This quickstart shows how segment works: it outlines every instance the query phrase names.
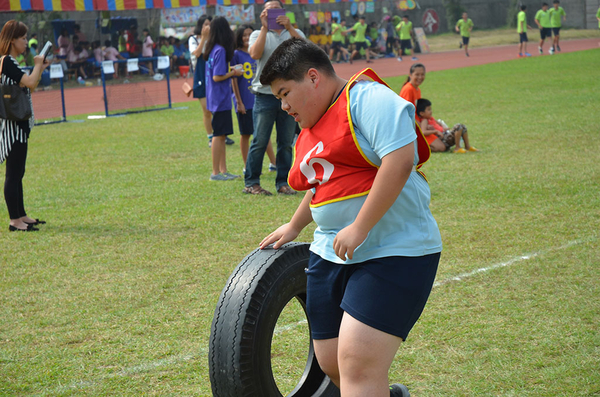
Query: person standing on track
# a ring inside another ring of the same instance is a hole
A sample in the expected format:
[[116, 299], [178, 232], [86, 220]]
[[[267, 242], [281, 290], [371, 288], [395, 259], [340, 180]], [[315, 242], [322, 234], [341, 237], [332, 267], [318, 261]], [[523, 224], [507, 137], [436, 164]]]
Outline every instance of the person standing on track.
[[517, 32], [519, 35], [520, 42], [519, 45], [519, 58], [524, 56], [529, 57], [532, 55], [527, 52], [527, 44], [528, 40], [527, 33], [527, 27], [532, 28], [527, 24], [526, 13], [527, 6], [523, 4], [520, 8], [520, 11], [517, 16]]
[[411, 21], [409, 21], [409, 15], [404, 15], [401, 22], [396, 26], [396, 30], [399, 32], [400, 40], [400, 51], [397, 60], [402, 62], [402, 57], [405, 53], [405, 50], [410, 50], [410, 54], [413, 61], [418, 60], [414, 55], [412, 44], [412, 40], [414, 37], [413, 25]]
[[[411, 395], [405, 385], [388, 383], [389, 370], [397, 351], [422, 313], [432, 288], [442, 249], [442, 242], [437, 224], [429, 209], [430, 191], [427, 181], [417, 168], [429, 158], [429, 149], [422, 134], [415, 132], [414, 106], [396, 95], [371, 69], [364, 69], [348, 81], [337, 76], [326, 53], [306, 40], [289, 39], [277, 49], [266, 64], [261, 80], [281, 102], [281, 108], [293, 115], [303, 129], [296, 142], [296, 156], [289, 178], [290, 186], [306, 193], [290, 222], [280, 227], [261, 241], [260, 248], [265, 249], [272, 244], [274, 250], [295, 239], [304, 228], [314, 220], [317, 224], [307, 270], [307, 310], [316, 357], [321, 368], [339, 388], [343, 397], [403, 397]], [[358, 81], [363, 75], [375, 81]]]
[[[552, 39], [552, 32], [550, 18], [550, 14], [548, 10], [549, 4], [544, 2], [541, 9], [537, 11], [535, 17], [535, 21], [540, 31], [540, 42], [538, 48], [540, 54], [543, 54], [543, 45], [546, 37]], [[550, 55], [554, 51], [550, 50]]]
[[460, 48], [464, 47], [466, 56], [469, 57], [468, 48], [470, 37], [470, 35], [474, 25], [472, 21], [468, 16], [467, 12], [462, 13], [462, 19], [458, 20], [458, 21], [454, 29], [461, 34], [462, 40], [459, 44]]
[[560, 30], [562, 26], [562, 22], [566, 20], [566, 14], [564, 10], [560, 5], [560, 0], [553, 0], [553, 8], [549, 9], [550, 18], [551, 22], [552, 32], [554, 36], [553, 41], [553, 45], [551, 49], [552, 52], [557, 51], [561, 51], [559, 43], [560, 35]]

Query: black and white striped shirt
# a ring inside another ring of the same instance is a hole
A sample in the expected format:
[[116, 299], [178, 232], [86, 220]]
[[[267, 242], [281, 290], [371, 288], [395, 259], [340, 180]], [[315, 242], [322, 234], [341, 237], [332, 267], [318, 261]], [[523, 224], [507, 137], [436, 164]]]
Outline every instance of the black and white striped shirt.
[[[24, 121], [17, 121], [0, 119], [0, 164], [5, 161], [15, 141], [26, 143], [28, 139], [31, 129], [34, 124], [34, 117], [32, 113], [31, 119]], [[2, 68], [0, 83], [4, 85], [18, 85], [23, 73], [20, 68], [17, 61], [11, 56], [6, 56]], [[31, 106], [31, 95], [29, 89], [27, 89]]]

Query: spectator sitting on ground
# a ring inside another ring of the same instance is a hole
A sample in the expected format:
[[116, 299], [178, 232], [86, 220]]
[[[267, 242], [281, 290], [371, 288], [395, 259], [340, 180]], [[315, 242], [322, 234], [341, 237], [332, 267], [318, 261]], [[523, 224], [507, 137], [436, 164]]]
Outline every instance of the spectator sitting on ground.
[[[426, 99], [422, 98], [417, 100], [416, 113], [416, 120], [430, 146], [432, 152], [443, 152], [449, 150], [452, 146], [456, 145], [454, 153], [478, 152], [478, 150], [470, 144], [466, 125], [459, 123], [455, 124], [451, 130], [447, 126], [438, 124], [432, 115], [432, 109], [431, 102]], [[464, 142], [465, 148], [461, 148], [461, 137]]]
[[[105, 59], [115, 62], [118, 60], [123, 60], [127, 59], [123, 57], [116, 48], [112, 46], [110, 40], [105, 40], [105, 47], [103, 55]], [[114, 70], [115, 68], [114, 78], [118, 78], [119, 69], [118, 65], [124, 66], [125, 72], [125, 77], [129, 77], [128, 76], [127, 68], [125, 62], [120, 64], [115, 64]]]

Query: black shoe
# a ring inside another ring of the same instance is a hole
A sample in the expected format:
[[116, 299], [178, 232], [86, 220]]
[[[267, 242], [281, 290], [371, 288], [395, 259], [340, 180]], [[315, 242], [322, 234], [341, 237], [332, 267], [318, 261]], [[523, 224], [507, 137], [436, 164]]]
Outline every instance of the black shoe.
[[459, 48], [462, 49], [463, 45], [463, 43], [461, 42], [459, 42]]
[[410, 397], [410, 393], [407, 387], [404, 385], [397, 383], [390, 386], [390, 396], [393, 397]]
[[234, 141], [228, 137], [226, 137], [226, 145], [232, 145], [236, 142]]
[[556, 47], [557, 51], [559, 51], [560, 53], [561, 49], [559, 45], [558, 44]]
[[29, 225], [35, 225], [46, 224], [46, 221], [41, 220], [36, 218], [35, 220], [36, 221], [32, 223], [26, 222], [25, 223]]
[[9, 225], [9, 231], [12, 232], [17, 231], [26, 232], [35, 231], [39, 231], [39, 229], [34, 227], [33, 226], [32, 224], [28, 224], [28, 225], [27, 229], [20, 229], [12, 225]]

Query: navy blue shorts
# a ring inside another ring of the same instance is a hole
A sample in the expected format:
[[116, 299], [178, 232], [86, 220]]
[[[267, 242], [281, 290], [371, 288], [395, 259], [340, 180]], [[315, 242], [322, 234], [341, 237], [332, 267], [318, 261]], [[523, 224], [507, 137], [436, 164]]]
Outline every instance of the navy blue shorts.
[[367, 43], [365, 42], [355, 42], [354, 45], [356, 51], [361, 51], [359, 50], [363, 49], [367, 50]]
[[519, 33], [520, 39], [520, 43], [527, 42], [528, 42], [528, 40], [527, 33]]
[[245, 114], [240, 113], [236, 113], [238, 124], [239, 130], [241, 135], [253, 135], [254, 130], [253, 123], [253, 109], [247, 109]]
[[470, 37], [462, 36], [462, 39], [463, 45], [468, 45], [469, 43]]
[[433, 285], [441, 253], [432, 254], [420, 257], [404, 257], [398, 256], [373, 259], [359, 264], [342, 265], [327, 261], [311, 252], [307, 272], [307, 310], [312, 336], [315, 340], [337, 338], [344, 311], [361, 322], [386, 333], [397, 336], [405, 340], [424, 309]]
[[559, 36], [559, 33], [561, 28], [559, 27], [553, 27], [552, 29], [551, 27], [553, 35], [555, 36]]
[[219, 136], [230, 135], [234, 133], [233, 128], [233, 124], [232, 119], [231, 110], [226, 110], [222, 111], [212, 112], [212, 120], [211, 124], [213, 129], [213, 136]]
[[540, 31], [540, 38], [543, 40], [548, 37], [549, 39], [552, 35], [552, 28], [541, 28]]
[[405, 39], [407, 40], [400, 40], [400, 45], [403, 56], [404, 54], [404, 50], [408, 49], [412, 49], [412, 43], [410, 39]]

